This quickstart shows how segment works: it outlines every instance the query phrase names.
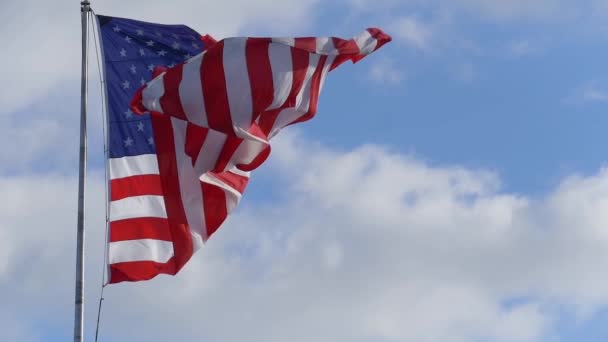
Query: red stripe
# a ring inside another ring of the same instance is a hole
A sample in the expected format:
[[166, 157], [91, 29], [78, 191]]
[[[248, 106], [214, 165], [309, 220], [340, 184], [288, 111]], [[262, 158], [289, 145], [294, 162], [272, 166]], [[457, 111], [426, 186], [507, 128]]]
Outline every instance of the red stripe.
[[189, 260], [193, 253], [192, 239], [182, 202], [180, 190], [173, 132], [173, 130], [170, 117], [154, 113], [151, 115], [160, 174], [164, 191], [164, 199], [170, 231], [172, 238], [175, 259], [174, 260], [174, 267], [171, 271], [174, 275]]
[[220, 180], [236, 190], [242, 194], [248, 184], [249, 178], [241, 175], [236, 174], [232, 172], [223, 172], [221, 173], [209, 173], [214, 177]]
[[182, 74], [183, 64], [179, 64], [179, 65], [168, 70], [164, 76], [164, 88], [165, 90], [163, 95], [160, 99], [160, 103], [164, 113], [184, 120], [188, 120], [183, 109], [179, 93], [179, 85], [182, 79]]
[[167, 263], [161, 263], [150, 261], [141, 261], [117, 263], [109, 265], [110, 273], [111, 274], [109, 282], [112, 284], [127, 281], [132, 282], [152, 279], [159, 274], [174, 274], [173, 267], [174, 261], [172, 257]]
[[205, 44], [205, 48], [208, 49], [217, 43], [217, 40], [215, 39], [211, 36], [207, 34], [205, 35], [200, 37], [200, 40], [204, 42]]
[[168, 69], [167, 67], [159, 65], [160, 66], [155, 66], [152, 73], [152, 78], [155, 78], [161, 75], [162, 73], [167, 71]]
[[270, 43], [270, 39], [262, 40], [259, 39], [255, 40], [248, 39], [246, 46], [246, 57], [252, 100], [252, 124], [257, 118], [257, 117], [271, 105], [274, 99], [274, 91], [271, 64], [268, 51]]
[[279, 109], [276, 109], [264, 112], [259, 121], [259, 126], [266, 136], [269, 134], [276, 120], [276, 119], [282, 110], [282, 108], [277, 108]]
[[232, 136], [228, 136], [225, 142], [219, 155], [215, 166], [213, 170], [217, 172], [222, 172], [227, 168], [228, 164], [231, 160], [233, 155], [243, 141], [243, 139]]
[[338, 38], [332, 38], [335, 47], [339, 53], [334, 60], [330, 68], [330, 71], [334, 69], [346, 61], [352, 60], [354, 56], [358, 55], [360, 50], [354, 39], [346, 40]]
[[305, 51], [293, 48], [292, 49], [292, 55], [293, 75], [292, 88], [287, 100], [282, 107], [285, 108], [294, 107], [296, 103], [296, 98], [302, 87], [305, 79], [307, 70], [310, 62], [309, 59], [310, 54]]
[[144, 239], [151, 239], [167, 241], [171, 241], [171, 237], [170, 228], [167, 219], [161, 218], [143, 217], [110, 222], [110, 242]]
[[317, 110], [318, 99], [320, 91], [320, 86], [322, 73], [325, 63], [328, 57], [324, 55], [320, 57], [320, 58], [315, 71], [312, 76], [310, 84], [310, 98], [308, 110], [305, 115], [301, 116], [296, 120], [289, 124], [293, 124], [309, 120], [314, 117]]
[[335, 38], [332, 38], [334, 45], [334, 46], [338, 51], [339, 55], [348, 55], [359, 54], [359, 48], [357, 44], [354, 39], [344, 40], [346, 39], [337, 38], [333, 37]]
[[294, 45], [296, 48], [305, 50], [309, 52], [316, 52], [316, 38], [312, 37], [302, 37], [300, 38], [296, 38], [294, 39], [295, 43]]
[[188, 122], [187, 127], [185, 141], [185, 151], [186, 155], [190, 156], [192, 161], [192, 165], [194, 166], [198, 157], [200, 153], [205, 140], [210, 129], [189, 123]]
[[218, 186], [201, 182], [201, 188], [203, 195], [203, 202], [206, 226], [207, 234], [208, 239], [220, 226], [227, 216], [226, 197], [224, 190], [219, 187]]
[[129, 197], [145, 195], [162, 195], [163, 193], [159, 175], [140, 175], [134, 176], [111, 180], [111, 201], [115, 201]]
[[224, 41], [220, 41], [211, 48], [208, 51], [204, 57], [201, 66], [201, 79], [209, 128], [228, 134], [233, 134], [233, 125], [231, 119], [225, 77], [224, 73], [223, 60]]
[[391, 41], [392, 41], [392, 37], [381, 30], [377, 28], [370, 28], [366, 30], [372, 35], [370, 36], [374, 37], [377, 41], [377, 43], [374, 49], [374, 51], [375, 51], [385, 44]]
[[143, 105], [142, 101], [143, 97], [143, 90], [148, 86], [146, 85], [141, 87], [134, 93], [133, 98], [132, 97], [130, 104], [130, 108], [134, 113], [142, 115], [143, 114], [147, 112], [147, 108]]

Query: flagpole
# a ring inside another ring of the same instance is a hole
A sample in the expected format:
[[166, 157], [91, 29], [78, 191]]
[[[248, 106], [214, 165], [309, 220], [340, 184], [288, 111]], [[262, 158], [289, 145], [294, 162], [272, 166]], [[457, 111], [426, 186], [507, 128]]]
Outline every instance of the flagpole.
[[80, 130], [79, 165], [78, 195], [77, 234], [76, 267], [75, 292], [74, 331], [74, 342], [83, 342], [84, 314], [84, 236], [85, 231], [84, 227], [85, 193], [85, 183], [87, 150], [86, 131], [87, 99], [87, 68], [88, 46], [87, 42], [88, 17], [90, 9], [90, 4], [88, 0], [80, 2], [81, 8], [82, 40], [81, 99]]

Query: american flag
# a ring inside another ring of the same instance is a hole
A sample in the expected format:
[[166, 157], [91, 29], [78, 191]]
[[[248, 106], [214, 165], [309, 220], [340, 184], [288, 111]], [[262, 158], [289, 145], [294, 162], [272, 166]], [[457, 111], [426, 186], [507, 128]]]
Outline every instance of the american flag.
[[[111, 155], [110, 164], [111, 187], [109, 260], [110, 283], [149, 279], [161, 273], [175, 274], [218, 228], [239, 202], [249, 180], [250, 172], [262, 164], [270, 152], [269, 140], [286, 126], [311, 119], [316, 113], [319, 94], [328, 72], [347, 60], [356, 62], [391, 40], [380, 29], [369, 29], [353, 39], [327, 38], [227, 38], [217, 43], [208, 37], [206, 50], [195, 55], [185, 54], [163, 69], [150, 67], [156, 76], [135, 92], [126, 92], [130, 80], [108, 79], [108, 90], [123, 84], [121, 92], [133, 95], [129, 115], [135, 113], [147, 119], [155, 151], [133, 155]], [[116, 25], [108, 29], [122, 37], [118, 59], [124, 58], [125, 44], [131, 44], [144, 29], [134, 28], [135, 36], [127, 39], [123, 28]], [[136, 143], [129, 134], [141, 133], [139, 125], [134, 132], [123, 130], [119, 139], [124, 151]], [[172, 34], [175, 41], [170, 46], [180, 53], [177, 34]], [[118, 128], [111, 125], [110, 136]]]
[[108, 281], [112, 283], [150, 279], [160, 273], [175, 274], [179, 268], [173, 253], [173, 234], [167, 221], [157, 158], [157, 148], [149, 115], [135, 115], [128, 106], [136, 90], [150, 80], [155, 67], [176, 65], [203, 51], [206, 45], [199, 33], [184, 25], [164, 25], [98, 15], [104, 62], [109, 120], [108, 135], [110, 190], [110, 217], [108, 255], [109, 274]]

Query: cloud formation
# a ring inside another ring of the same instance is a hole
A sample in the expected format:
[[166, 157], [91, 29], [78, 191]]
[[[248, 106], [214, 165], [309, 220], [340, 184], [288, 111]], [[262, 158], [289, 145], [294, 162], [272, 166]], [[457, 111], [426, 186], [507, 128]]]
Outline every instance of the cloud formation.
[[432, 38], [432, 30], [424, 23], [415, 17], [409, 16], [398, 18], [394, 21], [391, 30], [397, 38], [402, 40], [409, 45], [420, 50], [425, 50], [429, 48], [430, 41]]
[[[608, 236], [605, 229], [608, 191], [608, 171], [602, 170], [593, 176], [573, 176], [564, 180], [551, 194], [541, 200], [501, 191], [500, 179], [495, 173], [452, 166], [434, 166], [371, 144], [348, 151], [336, 151], [293, 134], [281, 137], [263, 173], [275, 180], [282, 191], [276, 201], [256, 203], [245, 198], [240, 208], [177, 277], [161, 277], [148, 282], [110, 286], [106, 291], [102, 337], [118, 340], [159, 341], [171, 337], [186, 341], [201, 340], [235, 341], [246, 337], [253, 341], [413, 341], [428, 340], [473, 341], [481, 339], [496, 341], [535, 341], [554, 331], [559, 307], [587, 317], [608, 303], [608, 279], [604, 274]], [[43, 178], [2, 178], [1, 197], [13, 199], [2, 206], [1, 241], [4, 264], [0, 268], [0, 290], [9, 296], [0, 309], [0, 316], [22, 317], [23, 329], [35, 331], [41, 320], [70, 336], [73, 271], [75, 180], [51, 176]], [[91, 179], [89, 228], [88, 297], [88, 333], [92, 333], [103, 238], [102, 180], [95, 176]]]

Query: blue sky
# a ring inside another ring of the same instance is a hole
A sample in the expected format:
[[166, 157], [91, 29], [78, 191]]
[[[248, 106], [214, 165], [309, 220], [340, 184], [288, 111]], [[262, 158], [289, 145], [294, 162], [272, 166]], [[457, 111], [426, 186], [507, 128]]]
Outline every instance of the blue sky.
[[[219, 38], [235, 35], [332, 35], [349, 37], [372, 25], [391, 33], [394, 41], [358, 64], [342, 66], [328, 76], [315, 120], [284, 130], [274, 143], [272, 156], [255, 174], [239, 208], [179, 275], [136, 284], [123, 284], [107, 287], [100, 341], [240, 341], [354, 341], [358, 342], [427, 341], [485, 341], [592, 342], [606, 340], [608, 315], [608, 174], [604, 142], [608, 99], [606, 1], [524, 0], [415, 0], [257, 1], [233, 0], [220, 2], [179, 0], [174, 2], [108, 0], [92, 6], [98, 13], [162, 23], [181, 23]], [[26, 3], [10, 0], [0, 4], [0, 37], [6, 46], [0, 60], [5, 66], [0, 104], [0, 202], [0, 341], [59, 341], [71, 337], [79, 100], [79, 17], [76, 3]], [[92, 341], [102, 262], [104, 217], [102, 141], [98, 73], [92, 56], [87, 234], [87, 341]]]

